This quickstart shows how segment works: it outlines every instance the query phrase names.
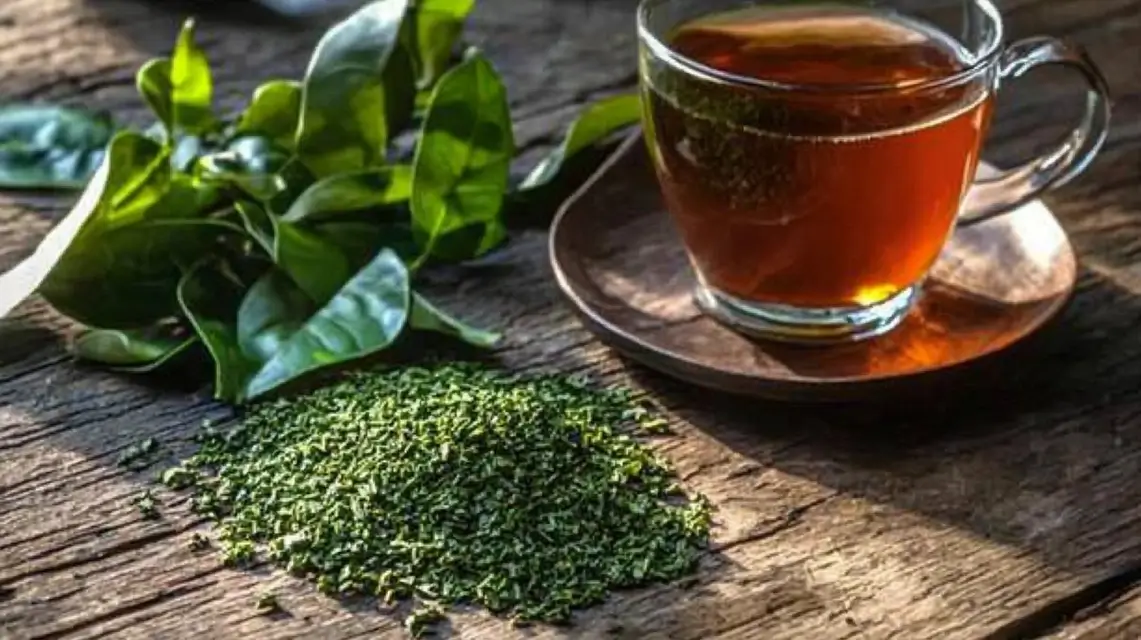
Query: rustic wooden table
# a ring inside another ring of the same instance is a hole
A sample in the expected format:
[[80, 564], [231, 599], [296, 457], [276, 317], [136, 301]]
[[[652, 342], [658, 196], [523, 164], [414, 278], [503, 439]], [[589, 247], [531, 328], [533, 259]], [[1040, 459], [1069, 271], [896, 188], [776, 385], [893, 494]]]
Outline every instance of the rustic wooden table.
[[[551, 280], [541, 231], [515, 237], [495, 268], [442, 274], [437, 285], [449, 306], [471, 305], [480, 321], [510, 330], [500, 356], [510, 367], [580, 370], [650, 388], [674, 411], [681, 435], [665, 447], [690, 485], [712, 497], [718, 508], [715, 542], [696, 583], [626, 593], [581, 616], [570, 631], [538, 631], [540, 636], [651, 638], [1141, 638], [1141, 289], [1141, 0], [1005, 0], [1012, 38], [1039, 33], [1067, 36], [1087, 46], [1116, 91], [1116, 119], [1108, 147], [1086, 177], [1048, 197], [1080, 248], [1084, 266], [1077, 297], [1055, 330], [970, 388], [946, 388], [925, 399], [826, 410], [751, 403], [697, 393], [618, 360], [575, 321]], [[61, 345], [70, 327], [35, 300], [0, 327], [0, 638], [104, 637], [197, 638], [349, 637], [398, 633], [399, 622], [371, 610], [351, 610], [268, 568], [242, 573], [186, 549], [189, 531], [201, 526], [179, 496], [160, 492], [165, 519], [145, 521], [129, 501], [151, 477], [116, 467], [117, 453], [143, 438], [156, 437], [184, 455], [189, 437], [205, 418], [224, 419], [228, 410], [198, 394], [144, 387], [139, 381], [76, 367]], [[133, 72], [144, 58], [165, 54], [189, 5], [166, 0], [4, 0], [0, 5], [0, 101], [51, 100], [108, 108], [132, 123], [148, 120], [133, 87]], [[509, 81], [520, 143], [532, 161], [545, 151], [583, 102], [634, 85], [633, 0], [481, 0], [471, 28]], [[235, 18], [214, 11], [202, 15], [201, 34], [218, 70], [225, 107], [234, 107], [265, 77], [298, 77], [322, 26]], [[1026, 156], [1052, 140], [1080, 107], [1069, 76], [1044, 72], [1019, 83], [1004, 96], [989, 157], [1001, 162]], [[0, 199], [0, 269], [14, 265], [67, 208], [67, 198], [4, 194]], [[454, 631], [463, 638], [516, 638], [506, 624], [475, 613], [457, 617]], [[255, 593], [273, 584], [289, 614], [269, 619], [255, 614]]]

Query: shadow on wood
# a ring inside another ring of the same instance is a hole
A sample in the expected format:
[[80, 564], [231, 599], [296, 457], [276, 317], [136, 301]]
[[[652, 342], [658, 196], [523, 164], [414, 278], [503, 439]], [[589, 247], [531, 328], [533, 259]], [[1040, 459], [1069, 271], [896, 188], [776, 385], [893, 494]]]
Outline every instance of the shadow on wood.
[[45, 349], [50, 350], [61, 342], [60, 336], [47, 327], [38, 325], [19, 317], [0, 319], [0, 366], [9, 363], [14, 363], [29, 357], [38, 350]]
[[[1141, 299], [1088, 277], [1070, 309], [1047, 331], [952, 383], [902, 397], [887, 397], [859, 404], [803, 405], [770, 403], [693, 389], [636, 366], [635, 378], [680, 417], [757, 466], [750, 473], [770, 468], [816, 483], [843, 496], [923, 516], [996, 543], [1029, 552], [1061, 570], [1097, 578], [1114, 569], [1089, 564], [1099, 546], [1141, 537], [1141, 525], [1136, 518], [1137, 491], [1122, 492], [1116, 477], [1141, 477], [1141, 400], [1135, 392], [1141, 384], [1141, 341], [1134, 328], [1141, 317]], [[1110, 318], [1097, 310], [1114, 309]]]

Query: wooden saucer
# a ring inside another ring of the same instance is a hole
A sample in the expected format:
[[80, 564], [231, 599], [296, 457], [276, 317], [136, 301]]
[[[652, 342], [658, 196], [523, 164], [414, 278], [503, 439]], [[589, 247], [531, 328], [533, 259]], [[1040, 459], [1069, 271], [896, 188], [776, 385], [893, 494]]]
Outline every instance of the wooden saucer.
[[596, 173], [560, 210], [550, 230], [550, 257], [558, 283], [588, 328], [618, 351], [650, 367], [692, 383], [729, 392], [798, 401], [846, 400], [925, 378], [1002, 350], [1035, 332], [1065, 306], [1076, 279], [1076, 258], [1064, 230], [1042, 202], [1033, 202], [1012, 213], [957, 231], [925, 285], [920, 303], [897, 329], [879, 338], [851, 344], [806, 347], [764, 342], [744, 337], [699, 312], [692, 299], [695, 280], [672, 223], [662, 206], [659, 189], [640, 133], [630, 136]]

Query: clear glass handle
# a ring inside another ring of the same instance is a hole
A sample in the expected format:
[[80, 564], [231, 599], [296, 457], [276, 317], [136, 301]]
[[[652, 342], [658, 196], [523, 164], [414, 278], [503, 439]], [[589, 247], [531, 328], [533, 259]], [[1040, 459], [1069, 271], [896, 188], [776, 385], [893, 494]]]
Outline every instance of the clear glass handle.
[[1060, 64], [1077, 70], [1088, 83], [1085, 113], [1080, 123], [1056, 149], [1041, 157], [992, 177], [978, 180], [970, 189], [964, 199], [958, 225], [969, 225], [1003, 214], [1036, 197], [1048, 189], [1064, 184], [1084, 170], [1094, 158], [1107, 137], [1111, 108], [1109, 88], [1103, 75], [1080, 47], [1050, 37], [1037, 37], [1016, 42], [1007, 48], [1000, 63], [1000, 82], [1017, 78], [1039, 65]]

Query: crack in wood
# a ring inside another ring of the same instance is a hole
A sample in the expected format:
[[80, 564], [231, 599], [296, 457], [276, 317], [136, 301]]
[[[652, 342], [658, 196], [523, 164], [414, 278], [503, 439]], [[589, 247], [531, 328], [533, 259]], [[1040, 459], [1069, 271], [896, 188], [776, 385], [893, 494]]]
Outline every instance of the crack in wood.
[[726, 480], [733, 480], [747, 476], [763, 473], [766, 468], [759, 463], [753, 461], [749, 461], [740, 464], [735, 468], [727, 473], [725, 477]]
[[695, 477], [708, 471], [722, 466], [729, 463], [731, 459], [728, 455], [709, 461], [701, 463], [678, 478], [683, 482], [688, 482]]
[[[97, 527], [80, 534], [72, 536], [67, 539], [39, 549], [32, 553], [23, 555], [22, 560], [26, 562], [48, 558], [65, 552], [77, 545], [87, 542], [91, 542], [113, 531], [117, 530], [133, 521], [119, 521], [108, 527]], [[110, 497], [107, 502], [118, 502], [122, 500], [122, 496]]]
[[[214, 595], [203, 599], [189, 601], [185, 603], [160, 609], [145, 615], [136, 616], [124, 621], [118, 625], [105, 628], [100, 630], [99, 637], [108, 637], [138, 626], [142, 624], [162, 617], [181, 614], [183, 615], [206, 604], [220, 600], [224, 597], [220, 595]], [[212, 582], [206, 586], [212, 586], [218, 583]]]
[[[62, 434], [77, 427], [73, 424], [63, 421], [41, 423], [47, 428], [36, 429], [22, 439], [5, 442], [0, 442], [0, 451], [17, 449], [32, 443], [38, 442]], [[126, 407], [100, 415], [97, 419], [88, 420], [83, 423], [86, 427], [103, 422], [116, 420], [124, 417], [140, 409], [153, 404], [153, 400], [141, 398]], [[58, 426], [58, 428], [49, 428], [53, 426]]]
[[0, 378], [0, 386], [6, 386], [22, 378], [45, 370], [63, 364], [71, 362], [73, 359], [70, 355], [64, 354], [50, 359], [46, 361], [15, 372]]
[[[217, 406], [208, 400], [188, 405], [174, 405], [147, 416], [148, 421], [162, 423], [164, 419], [176, 416], [183, 419], [177, 422], [171, 422], [159, 431], [149, 434], [154, 437], [176, 433], [183, 430], [206, 415], [217, 412]], [[54, 419], [35, 423], [39, 428], [26, 432], [41, 437], [49, 437], [80, 426], [87, 426], [97, 421], [90, 420], [85, 421], [80, 425], [73, 424], [73, 417], [91, 412], [89, 404], [91, 399], [88, 395], [56, 405], [56, 410], [75, 404], [85, 408], [78, 411], [67, 413]], [[154, 400], [146, 395], [142, 389], [124, 388], [118, 394], [134, 401], [119, 413], [101, 414], [97, 420], [117, 420], [132, 412], [154, 405]], [[119, 447], [91, 457], [92, 462], [114, 455], [132, 445], [124, 444]], [[5, 494], [13, 488], [27, 483], [26, 480], [11, 485], [5, 489]], [[52, 431], [46, 436], [41, 435], [47, 427], [64, 427]], [[6, 448], [6, 443], [0, 443], [0, 450]]]
[[719, 544], [710, 545], [710, 551], [719, 554], [734, 548], [755, 542], [766, 540], [795, 527], [803, 521], [803, 517], [811, 510], [837, 497], [839, 493], [832, 493], [795, 507], [786, 512], [774, 522], [765, 523], [764, 528]]
[[[66, 473], [62, 473], [49, 471], [31, 476], [27, 481], [19, 482], [0, 489], [0, 507], [0, 516], [10, 508], [19, 508], [21, 501], [36, 493], [37, 497], [58, 492], [79, 490], [117, 477], [127, 477], [127, 472], [117, 470], [114, 465], [109, 465], [76, 463]], [[94, 474], [94, 478], [81, 481], [78, 479], [89, 474]], [[106, 456], [96, 456], [101, 459]]]
[[16, 583], [34, 576], [43, 576], [77, 568], [90, 563], [106, 560], [118, 555], [127, 553], [141, 549], [151, 544], [167, 540], [196, 527], [201, 523], [197, 523], [172, 530], [168, 528], [135, 538], [124, 541], [104, 548], [95, 550], [95, 554], [82, 556], [68, 560], [7, 575], [0, 574], [0, 585]]
[[984, 636], [979, 640], [1031, 640], [1045, 636], [1063, 625], [1082, 611], [1117, 598], [1134, 586], [1141, 584], [1141, 561], [1135, 561], [1100, 579], [1043, 605], [1026, 615], [1013, 620]]
[[[211, 586], [216, 582], [206, 582], [165, 589], [161, 590], [150, 597], [134, 602], [117, 606], [110, 611], [90, 618], [84, 619], [66, 627], [31, 636], [31, 640], [56, 640], [82, 631], [106, 622], [112, 621], [155, 606], [205, 589]], [[204, 575], [209, 575], [217, 571], [210, 571]]]
[[[36, 542], [62, 533], [66, 533], [75, 528], [72, 526], [66, 526], [62, 528], [50, 529], [28, 536], [0, 544], [0, 551], [4, 551], [27, 544]], [[104, 526], [100, 525], [84, 530], [65, 539], [64, 544], [73, 544], [78, 541], [89, 538], [102, 536], [118, 528], [114, 525], [108, 526]]]
[[27, 601], [28, 603], [37, 605], [48, 604], [61, 601], [83, 592], [86, 589], [83, 587], [76, 587], [62, 592], [39, 598], [34, 598]]

